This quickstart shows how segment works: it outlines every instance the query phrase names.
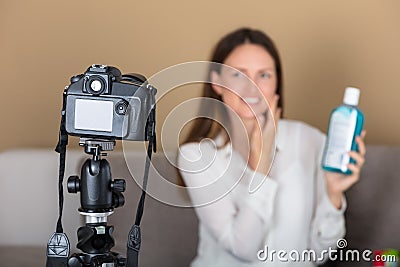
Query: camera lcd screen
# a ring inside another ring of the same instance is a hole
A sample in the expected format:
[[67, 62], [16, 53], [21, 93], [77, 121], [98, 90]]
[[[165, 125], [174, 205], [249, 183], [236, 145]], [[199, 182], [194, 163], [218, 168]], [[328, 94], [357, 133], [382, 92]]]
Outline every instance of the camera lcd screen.
[[96, 131], [111, 132], [113, 127], [114, 105], [112, 101], [93, 100], [81, 99], [76, 99], [75, 104], [75, 129]]

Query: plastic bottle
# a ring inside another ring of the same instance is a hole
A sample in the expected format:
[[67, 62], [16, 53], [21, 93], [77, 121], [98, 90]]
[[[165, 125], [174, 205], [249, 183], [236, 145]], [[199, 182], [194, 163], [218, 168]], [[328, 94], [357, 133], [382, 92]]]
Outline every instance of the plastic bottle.
[[353, 173], [347, 168], [347, 163], [354, 163], [354, 161], [348, 154], [349, 150], [358, 151], [358, 147], [356, 142], [355, 137], [360, 135], [364, 124], [364, 116], [360, 109], [357, 106], [359, 101], [360, 91], [359, 89], [352, 87], [347, 87], [344, 95], [343, 104], [335, 108], [332, 112], [330, 117], [327, 140], [326, 140], [322, 163], [322, 168], [327, 171], [339, 172], [345, 174], [349, 174]]

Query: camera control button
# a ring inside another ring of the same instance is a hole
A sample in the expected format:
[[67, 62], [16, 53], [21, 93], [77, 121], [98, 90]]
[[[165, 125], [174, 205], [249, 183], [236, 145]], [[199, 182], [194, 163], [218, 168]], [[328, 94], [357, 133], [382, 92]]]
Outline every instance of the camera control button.
[[84, 76], [81, 74], [79, 75], [77, 75], [70, 78], [70, 82], [73, 83], [77, 82]]
[[118, 102], [115, 107], [115, 110], [118, 115], [126, 115], [128, 107], [128, 103], [126, 101], [122, 100]]

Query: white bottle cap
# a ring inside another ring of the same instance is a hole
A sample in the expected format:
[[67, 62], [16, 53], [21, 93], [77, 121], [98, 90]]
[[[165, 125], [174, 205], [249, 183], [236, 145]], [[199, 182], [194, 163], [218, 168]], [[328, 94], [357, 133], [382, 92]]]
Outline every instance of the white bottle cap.
[[357, 106], [359, 101], [360, 91], [358, 88], [351, 87], [347, 87], [345, 91], [344, 98], [343, 100], [344, 104], [350, 105]]

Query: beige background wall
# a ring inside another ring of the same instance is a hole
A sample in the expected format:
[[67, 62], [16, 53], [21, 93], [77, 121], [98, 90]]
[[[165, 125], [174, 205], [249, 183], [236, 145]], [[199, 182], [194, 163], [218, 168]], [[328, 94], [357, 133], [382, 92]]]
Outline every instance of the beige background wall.
[[[92, 62], [118, 66], [124, 72], [137, 72], [150, 76], [169, 66], [188, 61], [208, 59], [212, 47], [222, 35], [240, 26], [256, 27], [268, 32], [276, 42], [282, 55], [285, 79], [285, 117], [303, 120], [325, 131], [330, 110], [341, 102], [344, 89], [348, 84], [362, 88], [361, 107], [366, 116], [367, 140], [369, 144], [400, 145], [400, 74], [400, 2], [396, 0], [350, 0], [322, 1], [318, 0], [284, 1], [261, 0], [257, 1], [176, 1], [128, 1], [80, 0], [56, 1], [50, 0], [26, 1], [1, 1], [0, 6], [0, 92], [0, 151], [17, 147], [53, 147], [57, 141], [62, 91], [71, 76], [83, 72]], [[189, 86], [177, 89], [158, 106], [159, 133], [166, 114], [180, 101], [198, 95], [198, 91]], [[164, 145], [171, 148], [177, 137], [172, 135]]]

